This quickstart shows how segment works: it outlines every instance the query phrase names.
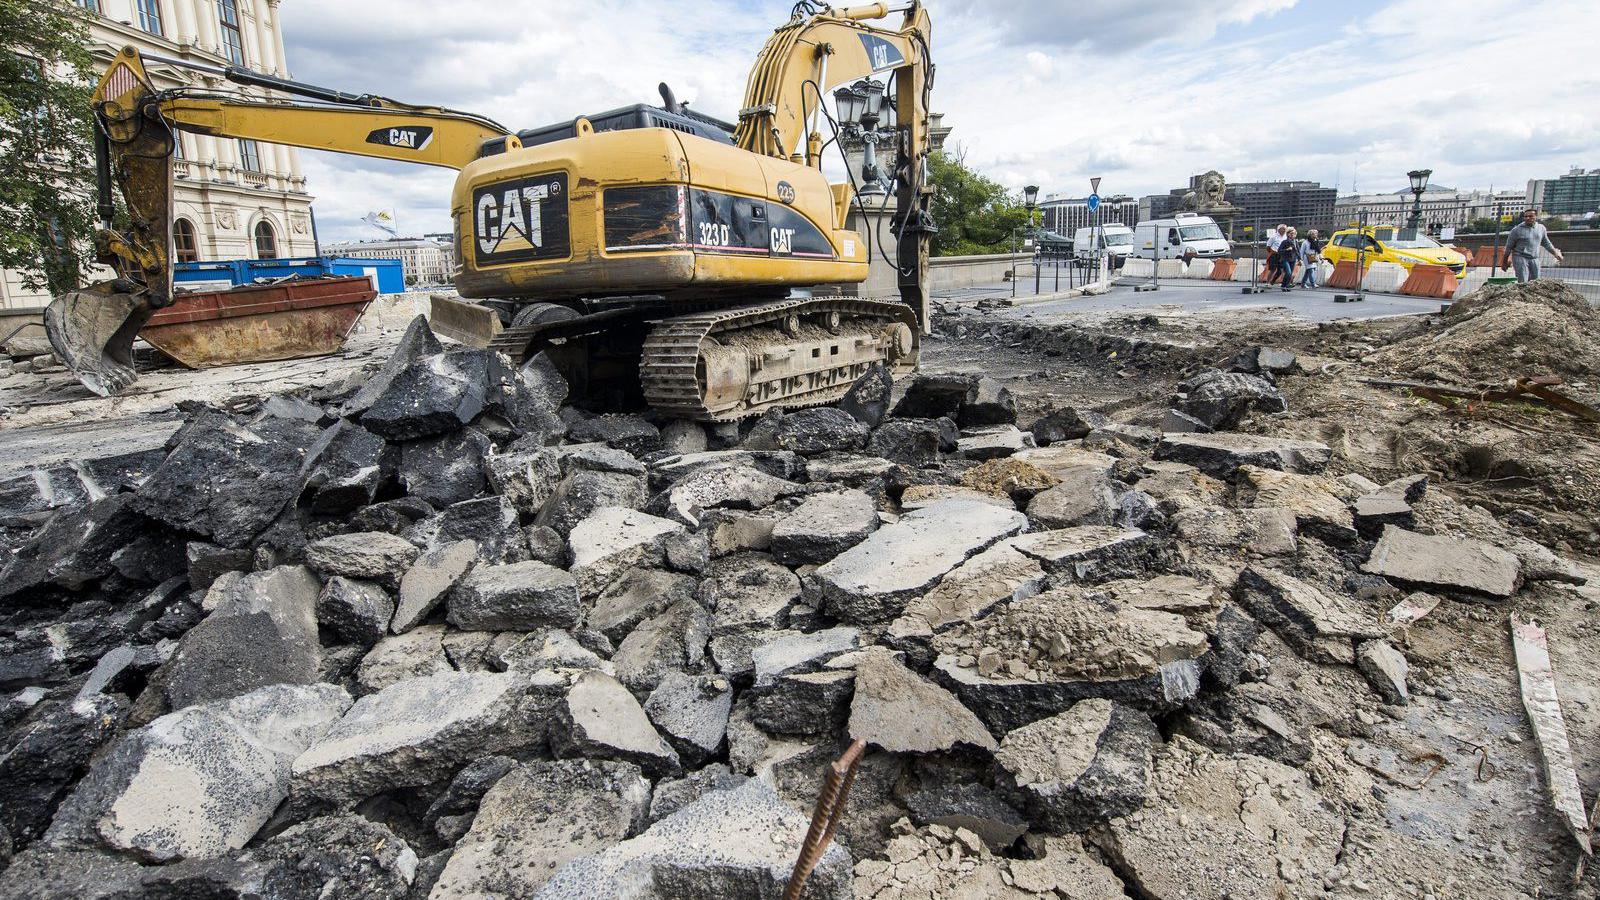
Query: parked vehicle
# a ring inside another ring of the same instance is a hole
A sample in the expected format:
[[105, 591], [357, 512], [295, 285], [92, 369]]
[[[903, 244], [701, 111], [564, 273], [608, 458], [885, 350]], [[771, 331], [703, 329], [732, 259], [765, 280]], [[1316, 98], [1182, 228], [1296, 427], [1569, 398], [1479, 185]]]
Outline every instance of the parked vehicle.
[[1210, 217], [1194, 214], [1179, 214], [1173, 217], [1138, 223], [1133, 231], [1133, 256], [1148, 259], [1221, 258], [1231, 256], [1231, 246], [1218, 225]]
[[1347, 229], [1336, 232], [1322, 251], [1323, 258], [1334, 264], [1344, 261], [1356, 262], [1365, 245], [1364, 258], [1365, 266], [1379, 261], [1397, 263], [1409, 270], [1417, 264], [1440, 265], [1447, 266], [1459, 277], [1464, 276], [1467, 261], [1464, 255], [1423, 234], [1393, 226], [1380, 226], [1367, 228], [1364, 233], [1359, 229]]
[[1099, 226], [1090, 226], [1077, 229], [1072, 244], [1074, 259], [1085, 264], [1094, 259], [1097, 253], [1109, 255], [1111, 268], [1119, 268], [1125, 258], [1133, 253], [1134, 230], [1120, 223], [1113, 223]]

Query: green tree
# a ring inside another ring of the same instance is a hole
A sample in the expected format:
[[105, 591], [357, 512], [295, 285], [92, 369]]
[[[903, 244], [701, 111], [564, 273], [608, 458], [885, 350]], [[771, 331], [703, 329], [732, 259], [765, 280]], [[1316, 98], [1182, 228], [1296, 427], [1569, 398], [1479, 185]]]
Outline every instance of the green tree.
[[1552, 217], [1543, 221], [1548, 231], [1563, 231], [1570, 229], [1570, 224], [1567, 219], [1560, 217]]
[[1009, 252], [1018, 246], [1029, 217], [1025, 207], [999, 184], [967, 166], [962, 152], [933, 153], [929, 158], [929, 179], [936, 189], [932, 202], [933, 215], [941, 231], [932, 240], [932, 255], [937, 256], [976, 255]]
[[87, 44], [87, 23], [85, 11], [67, 0], [0, 0], [0, 266], [19, 272], [26, 287], [59, 293], [79, 286], [93, 263], [94, 184], [91, 97], [94, 80]]
[[1465, 229], [1466, 233], [1479, 234], [1486, 234], [1495, 232], [1499, 226], [1498, 220], [1492, 217], [1479, 217], [1471, 220]]

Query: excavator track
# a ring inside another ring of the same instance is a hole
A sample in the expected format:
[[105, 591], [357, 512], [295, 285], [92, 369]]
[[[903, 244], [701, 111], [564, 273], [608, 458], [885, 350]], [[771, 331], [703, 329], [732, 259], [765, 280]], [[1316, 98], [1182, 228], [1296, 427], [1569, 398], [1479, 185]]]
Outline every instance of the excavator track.
[[645, 338], [640, 363], [640, 379], [647, 402], [662, 413], [705, 421], [735, 421], [777, 408], [788, 409], [836, 403], [874, 363], [883, 362], [896, 374], [915, 370], [918, 348], [915, 312], [901, 303], [843, 298], [815, 298], [786, 300], [679, 316], [659, 321]]

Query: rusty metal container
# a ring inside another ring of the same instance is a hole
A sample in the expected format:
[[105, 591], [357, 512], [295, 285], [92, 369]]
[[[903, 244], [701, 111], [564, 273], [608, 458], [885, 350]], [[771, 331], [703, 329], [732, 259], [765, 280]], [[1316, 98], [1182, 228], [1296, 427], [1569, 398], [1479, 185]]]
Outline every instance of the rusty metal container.
[[337, 352], [376, 293], [370, 280], [362, 276], [285, 281], [277, 284], [245, 286], [226, 291], [178, 294], [173, 304], [154, 313], [139, 333], [139, 337], [188, 368], [199, 369], [236, 364], [318, 356]]

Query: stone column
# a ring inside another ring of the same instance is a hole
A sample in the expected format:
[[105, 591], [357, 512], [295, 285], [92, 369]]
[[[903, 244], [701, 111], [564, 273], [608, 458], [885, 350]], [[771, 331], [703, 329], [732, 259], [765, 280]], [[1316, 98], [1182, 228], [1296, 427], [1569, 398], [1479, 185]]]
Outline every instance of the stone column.
[[270, 73], [274, 70], [271, 51], [267, 49], [268, 42], [264, 39], [265, 17], [258, 15], [244, 16], [241, 10], [241, 25], [247, 50], [253, 68], [259, 71]]
[[194, 0], [172, 0], [172, 6], [176, 20], [176, 28], [173, 37], [176, 42], [182, 44], [194, 44], [196, 40], [194, 24]]
[[216, 0], [196, 0], [197, 43], [200, 48], [211, 53], [222, 54], [219, 17], [220, 11]]
[[274, 48], [274, 52], [278, 68], [277, 74], [281, 77], [287, 78], [291, 77], [287, 64], [279, 7], [281, 0], [267, 0], [269, 31]]

